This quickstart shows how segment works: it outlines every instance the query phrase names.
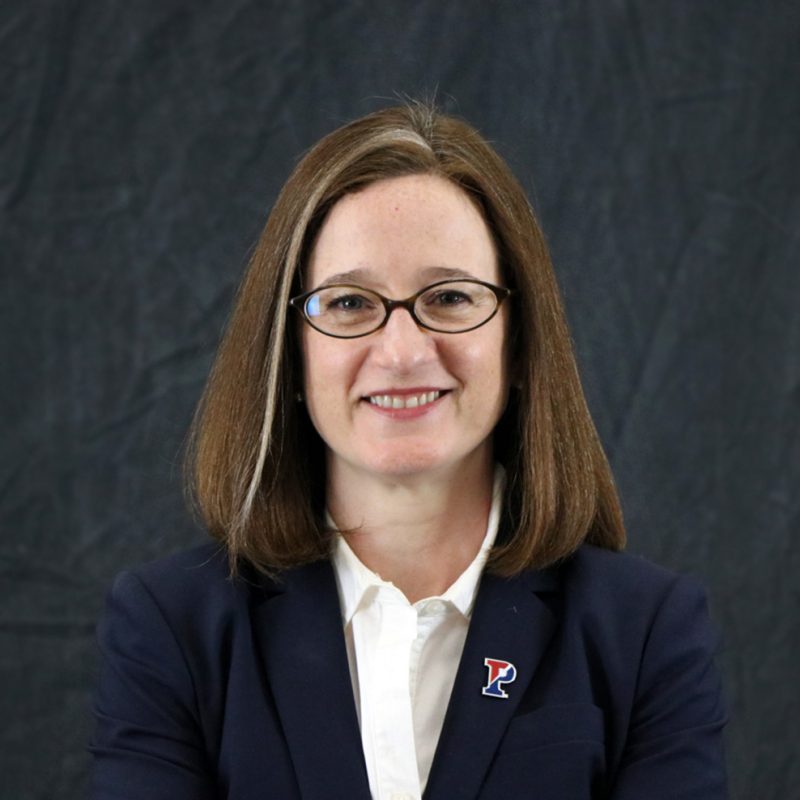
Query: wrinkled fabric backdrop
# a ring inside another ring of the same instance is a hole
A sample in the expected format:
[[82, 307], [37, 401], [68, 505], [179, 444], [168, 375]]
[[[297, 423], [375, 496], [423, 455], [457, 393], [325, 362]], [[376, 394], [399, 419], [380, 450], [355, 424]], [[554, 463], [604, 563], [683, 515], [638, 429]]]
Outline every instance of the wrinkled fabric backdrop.
[[721, 656], [732, 713], [727, 742], [734, 798], [791, 798], [800, 784], [798, 676], [798, 479], [800, 147], [800, 13], [797, 2], [610, 1], [606, 2], [330, 2], [159, 2], [6, 0], [0, 9], [0, 197], [2, 201], [2, 406], [0, 674], [0, 798], [82, 798], [89, 768], [90, 696], [97, 665], [93, 631], [110, 581], [119, 569], [204, 539], [183, 506], [180, 478], [181, 446], [247, 257], [279, 188], [300, 154], [329, 129], [405, 95], [430, 98], [474, 123], [509, 161], [541, 214], [566, 302], [587, 395], [621, 490], [632, 551], [704, 580], [723, 639]]

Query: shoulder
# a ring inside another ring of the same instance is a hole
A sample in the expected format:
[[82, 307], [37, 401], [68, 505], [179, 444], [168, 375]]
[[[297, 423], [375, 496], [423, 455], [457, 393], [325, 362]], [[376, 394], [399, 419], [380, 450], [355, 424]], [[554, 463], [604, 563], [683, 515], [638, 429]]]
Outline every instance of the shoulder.
[[650, 607], [660, 605], [670, 594], [691, 595], [705, 594], [702, 584], [695, 578], [675, 572], [655, 564], [640, 556], [600, 548], [590, 545], [584, 545], [558, 567], [566, 590], [580, 597], [585, 597], [595, 602], [622, 603]]
[[272, 584], [268, 579], [247, 571], [234, 578], [230, 576], [227, 551], [220, 543], [209, 542], [122, 571], [116, 576], [108, 593], [106, 617], [119, 617], [121, 611], [127, 617], [147, 620], [150, 625], [159, 623], [184, 633], [193, 631], [200, 635], [216, 632], [238, 619], [245, 619], [254, 597], [269, 593]]
[[208, 543], [124, 570], [116, 576], [107, 594], [105, 608], [97, 627], [97, 638], [101, 653], [108, 664], [132, 664], [147, 665], [151, 673], [158, 674], [163, 685], [178, 686], [188, 693], [183, 699], [185, 707], [191, 707], [190, 689], [197, 675], [220, 674], [232, 642], [248, 642], [251, 625], [251, 610], [260, 598], [270, 596], [271, 581], [247, 572], [235, 578], [230, 577], [226, 548], [217, 543]]
[[224, 547], [216, 543], [207, 543], [123, 570], [115, 577], [111, 590], [112, 595], [119, 597], [144, 591], [160, 603], [174, 603], [183, 600], [189, 603], [195, 602], [201, 596], [226, 594], [229, 583], [227, 557]]
[[195, 586], [214, 586], [228, 579], [227, 553], [223, 544], [208, 542], [126, 569], [118, 575], [116, 581], [134, 578], [155, 591], [191, 592]]
[[[568, 652], [580, 651], [586, 657], [578, 662], [590, 664], [595, 703], [607, 709], [611, 727], [620, 732], [610, 762], [619, 765], [616, 788], [626, 796], [642, 796], [641, 778], [656, 769], [669, 770], [668, 775], [706, 786], [701, 796], [723, 797], [725, 779], [720, 734], [727, 719], [721, 676], [714, 660], [720, 648], [720, 635], [709, 614], [706, 591], [698, 580], [663, 568], [637, 556], [585, 546], [558, 567], [561, 580], [562, 635], [568, 643]], [[696, 767], [703, 759], [703, 771]], [[641, 764], [650, 764], [648, 773]]]
[[583, 636], [604, 646], [615, 646], [626, 652], [633, 646], [654, 655], [663, 649], [670, 650], [678, 639], [686, 645], [713, 651], [718, 647], [718, 632], [710, 620], [706, 590], [699, 581], [656, 565], [641, 557], [585, 545], [557, 568], [560, 579], [562, 612], [565, 618], [571, 619]]
[[332, 597], [336, 597], [332, 568], [329, 561], [323, 560], [292, 568], [270, 577], [248, 564], [242, 564], [236, 576], [231, 576], [227, 549], [222, 543], [210, 542], [123, 570], [116, 576], [107, 595], [106, 619], [120, 609], [131, 617], [148, 617], [150, 621], [159, 621], [182, 635], [189, 634], [204, 637], [220, 635], [222, 631], [249, 624], [251, 611], [263, 601], [290, 590], [295, 594], [321, 586], [332, 588]]

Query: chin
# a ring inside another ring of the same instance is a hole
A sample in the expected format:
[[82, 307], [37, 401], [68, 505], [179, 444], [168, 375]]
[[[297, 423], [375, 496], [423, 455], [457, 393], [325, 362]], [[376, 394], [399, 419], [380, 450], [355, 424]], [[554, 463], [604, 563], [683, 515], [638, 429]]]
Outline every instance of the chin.
[[407, 477], [436, 470], [446, 466], [450, 460], [442, 453], [432, 449], [428, 443], [417, 448], [387, 446], [379, 452], [370, 454], [364, 461], [366, 471], [385, 476]]
[[378, 452], [372, 452], [362, 460], [362, 468], [368, 472], [386, 477], [407, 478], [436, 473], [444, 473], [457, 469], [466, 463], [475, 452], [462, 452], [448, 451], [442, 448], [432, 448], [429, 440], [414, 447], [407, 446], [399, 447], [385, 446]]

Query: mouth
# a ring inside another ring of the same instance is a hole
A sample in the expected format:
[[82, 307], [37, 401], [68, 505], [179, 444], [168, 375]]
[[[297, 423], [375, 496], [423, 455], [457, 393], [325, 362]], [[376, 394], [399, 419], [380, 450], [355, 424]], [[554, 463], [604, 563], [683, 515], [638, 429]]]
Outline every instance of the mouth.
[[434, 402], [447, 392], [445, 390], [434, 390], [425, 392], [397, 394], [380, 394], [370, 395], [365, 398], [369, 403], [383, 409], [410, 409], [423, 407]]

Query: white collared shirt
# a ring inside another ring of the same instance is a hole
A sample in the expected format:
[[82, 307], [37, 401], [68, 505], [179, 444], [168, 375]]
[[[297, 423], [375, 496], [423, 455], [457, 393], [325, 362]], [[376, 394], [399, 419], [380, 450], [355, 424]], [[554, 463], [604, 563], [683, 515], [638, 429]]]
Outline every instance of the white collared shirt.
[[410, 603], [399, 589], [367, 568], [357, 557], [342, 536], [337, 537], [332, 556], [342, 612], [349, 665], [372, 798], [376, 800], [419, 800], [425, 788], [467, 632], [481, 573], [498, 528], [505, 476], [502, 466], [495, 468], [493, 495], [486, 534], [476, 557], [444, 594]]

